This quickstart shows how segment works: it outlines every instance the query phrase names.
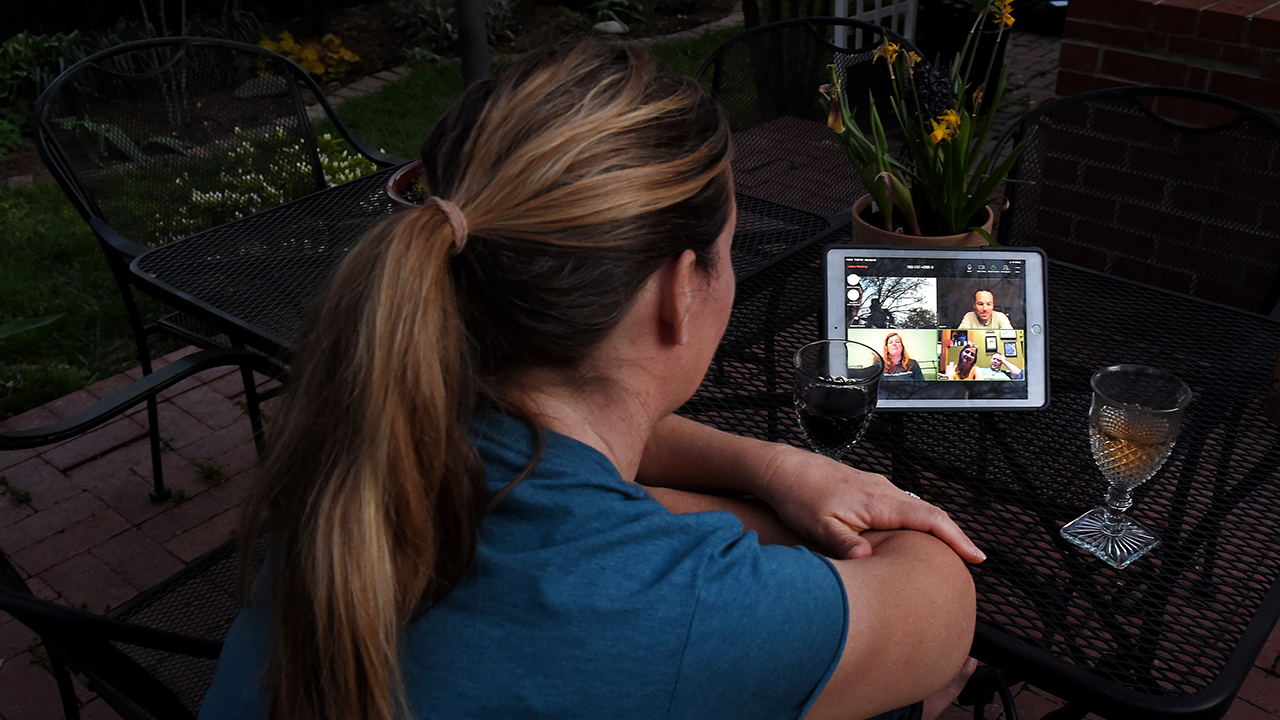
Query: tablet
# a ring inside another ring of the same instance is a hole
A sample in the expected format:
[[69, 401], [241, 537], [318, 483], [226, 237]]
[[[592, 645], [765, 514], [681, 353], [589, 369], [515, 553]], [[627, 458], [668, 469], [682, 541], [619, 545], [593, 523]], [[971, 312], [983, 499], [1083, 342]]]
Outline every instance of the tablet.
[[878, 410], [1032, 410], [1048, 405], [1045, 254], [1037, 248], [988, 247], [984, 248], [874, 247], [831, 245], [824, 250], [825, 290], [824, 337], [842, 338], [868, 345], [884, 357], [885, 367], [879, 388]]

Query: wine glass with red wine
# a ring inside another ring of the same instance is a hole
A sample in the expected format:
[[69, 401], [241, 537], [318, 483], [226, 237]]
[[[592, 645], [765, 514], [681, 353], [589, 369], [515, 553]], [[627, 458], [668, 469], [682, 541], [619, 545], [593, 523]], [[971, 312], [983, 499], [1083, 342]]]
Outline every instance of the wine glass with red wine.
[[794, 404], [798, 420], [807, 444], [815, 452], [838, 460], [850, 451], [861, 438], [869, 423], [877, 403], [879, 381], [883, 372], [883, 360], [875, 350], [863, 344], [844, 340], [823, 340], [803, 346], [794, 354]]

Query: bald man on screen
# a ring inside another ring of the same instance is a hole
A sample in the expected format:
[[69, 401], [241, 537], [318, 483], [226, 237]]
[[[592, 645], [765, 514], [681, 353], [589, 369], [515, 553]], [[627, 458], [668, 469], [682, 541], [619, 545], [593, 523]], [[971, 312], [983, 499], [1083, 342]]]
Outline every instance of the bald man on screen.
[[966, 314], [959, 325], [959, 329], [1013, 329], [1006, 315], [994, 309], [994, 298], [992, 292], [985, 290], [978, 290], [975, 294], [973, 310]]

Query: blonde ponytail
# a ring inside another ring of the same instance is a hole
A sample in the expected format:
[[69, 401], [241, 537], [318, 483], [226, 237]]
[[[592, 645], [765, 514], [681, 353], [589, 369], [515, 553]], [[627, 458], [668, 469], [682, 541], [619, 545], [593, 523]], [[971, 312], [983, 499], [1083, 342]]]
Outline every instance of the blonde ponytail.
[[[346, 718], [390, 718], [404, 715], [397, 645], [400, 631], [424, 601], [457, 581], [474, 551], [476, 528], [486, 499], [481, 468], [466, 431], [475, 383], [447, 271], [455, 236], [446, 213], [435, 207], [425, 207], [395, 216], [364, 238], [342, 265], [302, 344], [289, 393], [260, 472], [263, 478], [319, 478], [323, 481], [265, 483], [246, 510], [244, 536], [249, 538], [260, 524], [274, 543], [275, 633], [269, 675], [274, 680], [271, 717]], [[288, 654], [285, 649], [302, 647], [312, 651]]]

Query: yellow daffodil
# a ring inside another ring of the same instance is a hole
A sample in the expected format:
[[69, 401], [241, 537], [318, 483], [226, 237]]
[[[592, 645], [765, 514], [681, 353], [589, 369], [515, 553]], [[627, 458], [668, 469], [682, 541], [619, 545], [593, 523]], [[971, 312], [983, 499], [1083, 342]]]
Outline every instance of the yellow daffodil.
[[1007, 27], [1013, 25], [1015, 20], [1012, 14], [1012, 0], [996, 0], [993, 7], [996, 12], [992, 19], [994, 23]]
[[932, 120], [933, 131], [930, 134], [931, 141], [936, 145], [948, 139], [948, 126], [944, 123], [938, 120]]
[[900, 50], [900, 48], [897, 44], [890, 41], [886, 37], [874, 53], [873, 60], [883, 58], [891, 65], [895, 61]]
[[884, 58], [888, 64], [889, 74], [891, 79], [896, 79], [894, 64], [900, 52], [900, 47], [895, 43], [889, 41], [887, 36], [873, 54], [873, 63], [880, 58]]
[[938, 118], [931, 120], [933, 130], [930, 134], [931, 141], [936, 145], [944, 141], [953, 139], [958, 134], [960, 121], [959, 115], [957, 111], [952, 108], [943, 112]]

